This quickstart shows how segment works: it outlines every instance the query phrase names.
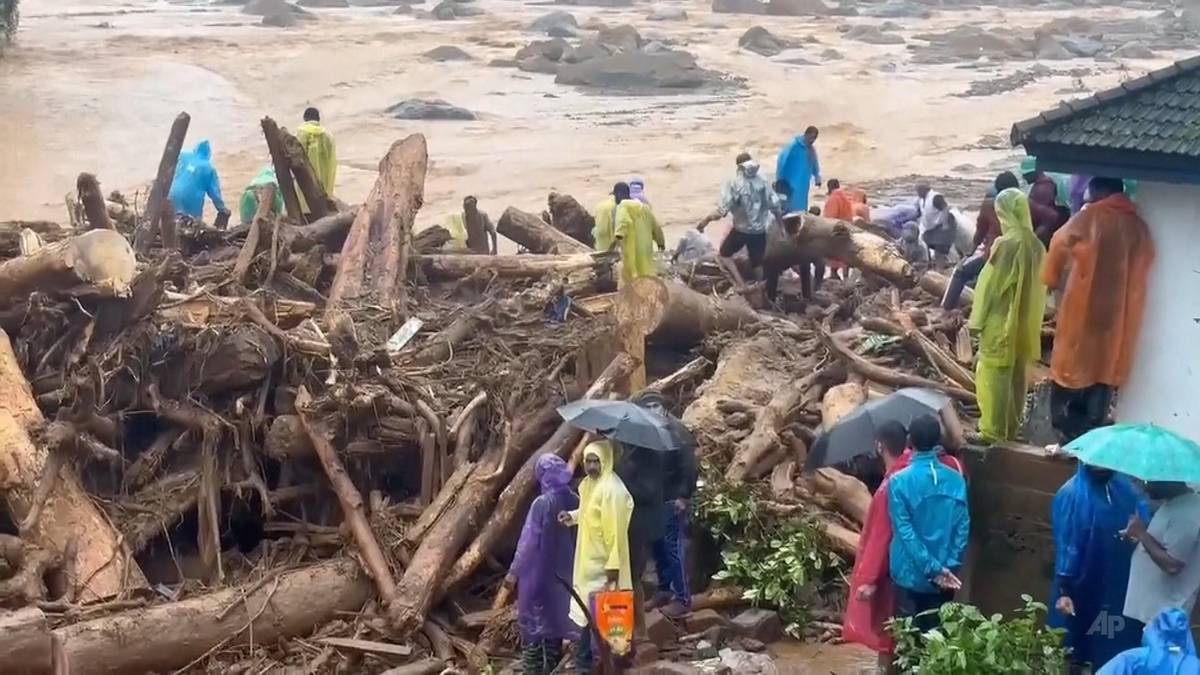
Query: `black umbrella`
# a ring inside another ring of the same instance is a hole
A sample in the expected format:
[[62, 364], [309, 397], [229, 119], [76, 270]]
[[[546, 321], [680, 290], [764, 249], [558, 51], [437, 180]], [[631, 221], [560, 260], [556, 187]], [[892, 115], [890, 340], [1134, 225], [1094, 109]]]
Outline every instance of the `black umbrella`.
[[835, 424], [833, 428], [822, 433], [815, 442], [806, 459], [805, 470], [812, 470], [822, 467], [840, 464], [875, 450], [878, 426], [888, 421], [898, 421], [907, 427], [915, 417], [928, 414], [936, 414], [951, 403], [949, 397], [931, 390], [919, 388], [905, 388], [884, 397], [871, 400], [858, 407]]
[[679, 449], [680, 441], [672, 431], [670, 422], [662, 415], [630, 402], [588, 399], [573, 402], [557, 408], [560, 416], [573, 427], [599, 434], [607, 438], [626, 444], [659, 451], [674, 451]]

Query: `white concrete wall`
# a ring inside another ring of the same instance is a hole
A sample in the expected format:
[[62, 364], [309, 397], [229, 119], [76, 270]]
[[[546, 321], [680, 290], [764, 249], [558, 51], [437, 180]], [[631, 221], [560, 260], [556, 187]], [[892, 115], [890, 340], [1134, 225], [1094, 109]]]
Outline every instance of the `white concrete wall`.
[[1144, 182], [1137, 187], [1139, 212], [1150, 228], [1156, 251], [1156, 258], [1149, 275], [1147, 300], [1142, 329], [1130, 379], [1119, 395], [1116, 419], [1121, 422], [1148, 422], [1170, 429], [1200, 443], [1200, 187]]

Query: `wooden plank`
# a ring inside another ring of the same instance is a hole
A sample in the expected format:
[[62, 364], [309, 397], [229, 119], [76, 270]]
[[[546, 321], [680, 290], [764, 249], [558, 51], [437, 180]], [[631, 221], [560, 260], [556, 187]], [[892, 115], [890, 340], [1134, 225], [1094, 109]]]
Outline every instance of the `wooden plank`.
[[332, 637], [318, 639], [317, 641], [322, 644], [339, 649], [346, 649], [361, 652], [405, 657], [412, 654], [412, 646], [359, 639]]

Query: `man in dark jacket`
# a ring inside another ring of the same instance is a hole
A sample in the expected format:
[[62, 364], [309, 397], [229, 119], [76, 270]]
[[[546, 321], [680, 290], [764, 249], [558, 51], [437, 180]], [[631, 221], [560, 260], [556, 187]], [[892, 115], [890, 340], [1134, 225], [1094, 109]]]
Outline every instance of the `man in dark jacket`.
[[698, 472], [695, 456], [696, 443], [694, 437], [682, 422], [667, 411], [665, 398], [658, 391], [647, 391], [636, 398], [635, 403], [665, 417], [680, 449], [662, 455], [664, 495], [664, 534], [651, 544], [658, 581], [658, 592], [652, 605], [659, 606], [666, 617], [677, 618], [689, 613], [691, 597], [687, 582], [685, 560], [685, 542], [692, 497], [696, 487]]

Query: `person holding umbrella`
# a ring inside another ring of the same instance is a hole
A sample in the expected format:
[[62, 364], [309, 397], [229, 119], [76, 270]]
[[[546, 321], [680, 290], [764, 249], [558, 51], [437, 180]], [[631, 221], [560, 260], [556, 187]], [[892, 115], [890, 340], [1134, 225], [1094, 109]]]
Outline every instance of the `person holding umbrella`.
[[963, 585], [957, 576], [965, 557], [970, 524], [965, 478], [940, 462], [942, 430], [937, 418], [932, 415], [923, 415], [911, 421], [909, 437], [914, 451], [910, 465], [888, 480], [888, 508], [893, 534], [889, 547], [890, 578], [895, 583], [897, 616], [909, 618], [924, 632], [938, 626], [937, 610]]

